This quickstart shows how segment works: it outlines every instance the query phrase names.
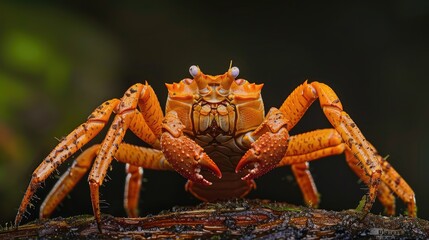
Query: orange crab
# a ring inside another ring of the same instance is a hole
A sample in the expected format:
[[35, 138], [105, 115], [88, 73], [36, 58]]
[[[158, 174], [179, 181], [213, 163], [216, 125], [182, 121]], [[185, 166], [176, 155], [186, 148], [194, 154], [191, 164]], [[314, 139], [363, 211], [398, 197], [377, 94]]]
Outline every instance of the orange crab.
[[[416, 217], [416, 205], [414, 192], [386, 160], [379, 155], [375, 149], [365, 138], [357, 126], [344, 110], [338, 97], [330, 87], [320, 82], [304, 82], [292, 92], [279, 109], [273, 108], [264, 117], [264, 107], [261, 95], [262, 84], [255, 84], [238, 78], [239, 68], [230, 66], [226, 73], [214, 76], [204, 74], [198, 66], [191, 66], [189, 71], [193, 78], [186, 78], [178, 83], [167, 84], [168, 97], [164, 116], [156, 95], [150, 85], [138, 83], [130, 87], [122, 98], [109, 100], [100, 105], [85, 121], [60, 142], [35, 170], [17, 213], [14, 225], [18, 226], [33, 195], [40, 185], [56, 168], [93, 138], [107, 124], [112, 113], [116, 114], [102, 143], [88, 148], [75, 159], [73, 164], [58, 181], [41, 206], [40, 218], [48, 217], [86, 172], [91, 168], [88, 179], [93, 210], [96, 221], [100, 229], [99, 188], [113, 159], [126, 163], [125, 208], [129, 217], [138, 216], [138, 202], [143, 168], [159, 170], [175, 170], [187, 179], [186, 190], [201, 200], [210, 201], [243, 197], [255, 187], [254, 179], [277, 167], [290, 165], [301, 190], [306, 204], [314, 207], [318, 206], [319, 196], [309, 170], [308, 162], [323, 157], [344, 153], [347, 163], [369, 188], [362, 213], [368, 213], [377, 197], [390, 215], [395, 213], [395, 194], [405, 202], [409, 216]], [[301, 118], [309, 107], [317, 99], [333, 128], [316, 130], [290, 137], [289, 132]], [[122, 138], [128, 129], [153, 148], [148, 148], [124, 143]]]

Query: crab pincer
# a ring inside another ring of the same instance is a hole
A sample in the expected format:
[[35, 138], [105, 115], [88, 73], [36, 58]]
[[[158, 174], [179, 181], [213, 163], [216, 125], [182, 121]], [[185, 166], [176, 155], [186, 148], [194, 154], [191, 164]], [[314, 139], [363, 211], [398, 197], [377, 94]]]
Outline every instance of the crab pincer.
[[247, 151], [238, 163], [235, 171], [237, 173], [243, 170], [248, 170], [247, 174], [241, 179], [246, 180], [251, 180], [260, 177], [274, 168], [275, 168], [284, 156], [286, 152], [289, 135], [286, 127], [287, 121], [282, 113], [277, 108], [272, 108], [267, 115], [266, 119], [260, 127], [254, 131], [253, 135], [256, 136], [260, 135], [258, 139], [251, 144], [251, 148]]
[[176, 112], [172, 111], [165, 116], [163, 123], [163, 132], [161, 136], [161, 148], [164, 155], [167, 160], [173, 168], [176, 171], [184, 177], [196, 183], [199, 183], [205, 185], [211, 185], [212, 183], [206, 179], [204, 177], [201, 173], [203, 168], [209, 171], [220, 179], [222, 176], [221, 171], [211, 158], [204, 152], [204, 149], [195, 142], [183, 134], [184, 126], [179, 119]]

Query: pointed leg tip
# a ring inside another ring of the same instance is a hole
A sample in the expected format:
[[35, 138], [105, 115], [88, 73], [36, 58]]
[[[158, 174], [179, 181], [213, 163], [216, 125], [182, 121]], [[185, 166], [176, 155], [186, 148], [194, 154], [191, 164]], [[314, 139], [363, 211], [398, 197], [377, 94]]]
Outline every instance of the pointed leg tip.
[[101, 235], [103, 232], [101, 224], [101, 219], [100, 219], [95, 216], [94, 219], [95, 223], [97, 227], [97, 229]]
[[20, 224], [19, 220], [18, 223], [15, 219], [14, 225], [15, 226], [13, 226], [15, 230], [17, 230], [19, 226], [19, 222]]
[[369, 211], [363, 211], [365, 212], [361, 212], [359, 218], [360, 221], [363, 221], [366, 217], [367, 216], [368, 216]]
[[22, 218], [22, 212], [18, 212], [17, 216], [15, 217], [14, 224], [15, 229], [17, 229], [21, 222]]

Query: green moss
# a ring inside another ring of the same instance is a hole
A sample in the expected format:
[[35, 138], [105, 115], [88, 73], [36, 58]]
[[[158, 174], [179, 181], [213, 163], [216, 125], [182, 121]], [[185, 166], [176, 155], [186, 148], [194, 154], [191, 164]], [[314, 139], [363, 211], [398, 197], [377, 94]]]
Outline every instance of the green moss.
[[356, 211], [361, 212], [362, 212], [365, 205], [367, 201], [367, 197], [365, 194], [360, 201], [357, 207], [356, 206]]
[[262, 207], [270, 209], [276, 211], [290, 211], [301, 212], [302, 210], [298, 207], [291, 205], [285, 204], [270, 203], [266, 204], [263, 204], [261, 205]]

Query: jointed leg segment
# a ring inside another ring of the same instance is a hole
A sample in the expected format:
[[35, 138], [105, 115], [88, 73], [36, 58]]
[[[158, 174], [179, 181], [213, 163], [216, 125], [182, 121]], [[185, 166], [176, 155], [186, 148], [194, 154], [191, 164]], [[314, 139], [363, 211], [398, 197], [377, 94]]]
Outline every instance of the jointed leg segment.
[[333, 129], [321, 129], [301, 134], [290, 137], [287, 151], [283, 159], [279, 162], [278, 167], [287, 165], [291, 165], [293, 172], [298, 184], [300, 187], [307, 205], [315, 207], [318, 206], [320, 200], [318, 192], [310, 172], [308, 161], [315, 160], [324, 157], [343, 153], [345, 146], [340, 135]]
[[[335, 132], [330, 133], [334, 138], [327, 136], [323, 137], [324, 133], [317, 131], [313, 132], [308, 136], [300, 135], [301, 141], [308, 143], [301, 145], [309, 149], [294, 147], [294, 137], [290, 138], [289, 146], [285, 158], [281, 161], [279, 165], [302, 163], [322, 157], [341, 153], [345, 151], [347, 161], [352, 168], [356, 173], [368, 186], [369, 190], [364, 207], [364, 213], [368, 213], [377, 195], [380, 200], [386, 208], [387, 212], [394, 212], [394, 203], [390, 189], [396, 193], [408, 206], [408, 212], [410, 216], [416, 216], [416, 211], [414, 193], [412, 190], [393, 168], [379, 155], [375, 149], [364, 137], [356, 125], [346, 112], [344, 112], [340, 101], [332, 89], [328, 86], [322, 83], [317, 82], [309, 83], [306, 82], [293, 91], [293, 92], [285, 101], [280, 110], [290, 117], [290, 121], [287, 129], [291, 129], [300, 119], [311, 104], [318, 98], [323, 111], [331, 124], [335, 128]], [[325, 148], [320, 139], [326, 139], [328, 144]], [[314, 139], [314, 133], [322, 135], [322, 138]], [[306, 178], [306, 182], [311, 182], [311, 176], [309, 173]], [[300, 154], [293, 154], [294, 149]], [[310, 192], [307, 195], [315, 194]], [[300, 142], [295, 139], [296, 143]], [[335, 139], [336, 143], [331, 140]], [[354, 167], [356, 164], [359, 168]], [[312, 147], [313, 151], [309, 151]], [[307, 191], [303, 191], [305, 195]]]
[[[395, 198], [393, 194], [393, 193], [385, 182], [382, 182], [379, 187], [378, 196], [379, 201], [380, 201], [385, 208], [385, 210], [386, 214], [390, 215], [394, 215], [396, 210], [395, 202]], [[367, 185], [369, 184], [369, 178], [366, 174], [364, 170], [360, 165], [359, 161], [348, 148], [345, 152], [345, 154], [346, 160], [349, 166], [363, 182]], [[382, 176], [385, 176], [386, 174], [384, 171]]]
[[95, 136], [96, 136], [108, 121], [111, 114], [120, 102], [118, 99], [113, 99], [103, 103], [89, 116], [87, 121], [79, 126], [61, 141], [34, 171], [30, 182], [17, 213], [15, 220], [15, 226], [18, 226], [32, 197], [42, 182], [44, 182], [52, 173], [61, 164]]
[[[136, 110], [137, 106], [139, 106], [147, 111], [157, 113], [162, 113], [159, 103], [149, 85], [137, 84], [127, 90], [120, 103], [117, 110], [117, 114], [105, 138], [101, 144], [101, 148], [95, 160], [88, 178], [91, 194], [91, 200], [96, 221], [97, 221], [100, 232], [101, 230], [99, 223], [101, 214], [99, 206], [99, 188], [103, 181], [107, 170], [121, 143], [127, 129], [130, 128], [134, 133], [145, 141], [158, 147], [158, 142], [155, 136], [160, 133], [153, 132], [155, 131], [159, 131], [161, 125], [161, 121], [154, 121], [153, 119], [159, 117], [156, 115], [146, 116], [150, 119], [147, 120], [143, 118], [143, 114]], [[146, 125], [150, 128], [145, 127], [141, 128], [144, 122], [149, 123]]]
[[[323, 111], [331, 124], [341, 136], [345, 143], [357, 157], [370, 178], [369, 185], [369, 191], [364, 206], [364, 212], [368, 213], [376, 197], [382, 171], [373, 147], [368, 143], [356, 125], [346, 112], [344, 112], [340, 101], [333, 90], [328, 86], [322, 83], [316, 82], [308, 83], [306, 82], [299, 86], [285, 101], [280, 110], [287, 114], [291, 114], [291, 123], [296, 123], [312, 103], [318, 98]], [[291, 129], [294, 124], [292, 124], [287, 128]], [[295, 111], [295, 115], [291, 113]]]
[[[318, 130], [288, 138], [287, 149], [283, 159], [278, 159], [272, 156], [270, 160], [259, 156], [262, 150], [272, 153], [280, 151], [276, 148], [272, 148], [268, 145], [261, 144], [262, 132], [268, 132], [264, 123], [245, 140], [250, 141], [257, 139], [251, 146], [251, 148], [240, 161], [237, 166], [237, 171], [252, 163], [257, 166], [268, 163], [276, 163], [277, 167], [285, 165], [292, 165], [292, 169], [308, 205], [317, 205], [319, 201], [318, 194], [311, 175], [309, 171], [307, 162], [323, 157], [346, 152], [346, 157], [349, 164], [356, 164], [359, 168], [353, 166], [352, 168], [361, 179], [367, 184], [369, 189], [363, 208], [364, 215], [369, 212], [377, 195], [390, 214], [395, 209], [392, 192], [395, 192], [408, 206], [409, 216], [415, 216], [416, 212], [414, 194], [412, 190], [394, 170], [377, 153], [375, 149], [365, 138], [351, 118], [343, 109], [340, 101], [333, 90], [327, 85], [317, 82], [309, 83], [305, 82], [293, 91], [280, 108], [280, 112], [287, 116], [285, 125], [287, 130], [291, 130], [304, 114], [313, 102], [318, 99], [325, 115], [335, 129]], [[251, 179], [261, 175], [253, 172], [264, 172], [253, 167], [246, 179]], [[247, 156], [249, 152], [254, 152], [256, 156], [250, 162]], [[269, 112], [267, 118], [271, 117]]]
[[[141, 147], [123, 143], [121, 143], [118, 150], [115, 155], [115, 159], [119, 161], [127, 164], [126, 167], [127, 176], [125, 186], [124, 207], [129, 217], [136, 217], [138, 212], [137, 206], [141, 184], [141, 179], [143, 171], [142, 168], [160, 170], [172, 170], [171, 166], [166, 161], [161, 151], [149, 148]], [[71, 167], [62, 175], [45, 199], [40, 208], [40, 218], [48, 218], [58, 205], [67, 195], [87, 172], [90, 168], [100, 148], [100, 144], [96, 144], [85, 150], [75, 159]]]
[[309, 166], [308, 162], [306, 162], [302, 163], [292, 164], [291, 167], [292, 171], [297, 182], [300, 188], [304, 198], [304, 200], [307, 205], [307, 206], [317, 208], [319, 204], [320, 200], [320, 196], [317, 189], [312, 176], [309, 170]]
[[142, 181], [143, 173], [143, 168], [137, 166], [131, 165], [127, 163], [126, 166], [126, 171], [127, 175], [126, 179], [124, 197], [124, 207], [127, 213], [128, 218], [129, 217], [138, 217], [138, 202], [140, 194], [140, 190]]
[[54, 186], [45, 199], [40, 208], [40, 218], [48, 218], [55, 209], [62, 201], [67, 194], [71, 191], [80, 180], [84, 176], [91, 166], [94, 159], [99, 149], [99, 144], [90, 147], [80, 154], [74, 161], [72, 165], [61, 177]]
[[[127, 129], [129, 128], [144, 141], [156, 148], [160, 148], [158, 138], [161, 133], [161, 129], [162, 111], [158, 101], [151, 87], [146, 84], [136, 84], [128, 89], [121, 100], [113, 99], [104, 103], [95, 110], [89, 117], [87, 121], [79, 126], [57, 145], [33, 173], [32, 179], [28, 187], [18, 211], [15, 221], [17, 227], [26, 209], [39, 185], [61, 164], [95, 136], [96, 136], [109, 120], [111, 113], [115, 111], [116, 115], [106, 136], [102, 143], [87, 150], [71, 168], [68, 173], [59, 181], [63, 183], [74, 184], [79, 181], [78, 177], [68, 174], [76, 172], [79, 175], [86, 171], [95, 154], [96, 157], [88, 179], [90, 186], [92, 203], [95, 216], [98, 224], [100, 220], [99, 197], [99, 187], [103, 181], [107, 170], [113, 158], [117, 152]], [[58, 203], [61, 199], [52, 197], [44, 205], [41, 215], [46, 217]], [[68, 191], [73, 187], [71, 186], [62, 188], [58, 187], [53, 190], [59, 192], [64, 197]], [[146, 111], [142, 113], [137, 111], [137, 107]]]
[[[308, 168], [308, 162], [327, 156], [336, 155], [344, 153], [349, 166], [367, 186], [369, 183], [369, 177], [365, 172], [358, 160], [348, 148], [338, 133], [335, 129], [322, 129], [289, 137], [289, 142], [288, 149], [285, 156], [279, 164], [278, 167], [290, 165], [303, 194], [305, 202], [310, 206], [315, 206], [319, 203], [318, 198], [319, 195]], [[382, 181], [380, 185], [377, 197], [385, 208], [387, 214], [392, 215], [395, 213], [395, 200], [392, 189], [398, 189], [397, 192], [407, 192], [408, 195], [413, 195], [412, 189], [404, 185], [399, 188], [385, 182], [393, 182], [389, 180], [397, 177], [390, 174], [383, 167]], [[409, 212], [416, 209], [412, 201], [403, 201], [407, 203]], [[398, 194], [398, 196], [408, 196], [404, 194]], [[378, 159], [382, 159], [380, 155]]]

